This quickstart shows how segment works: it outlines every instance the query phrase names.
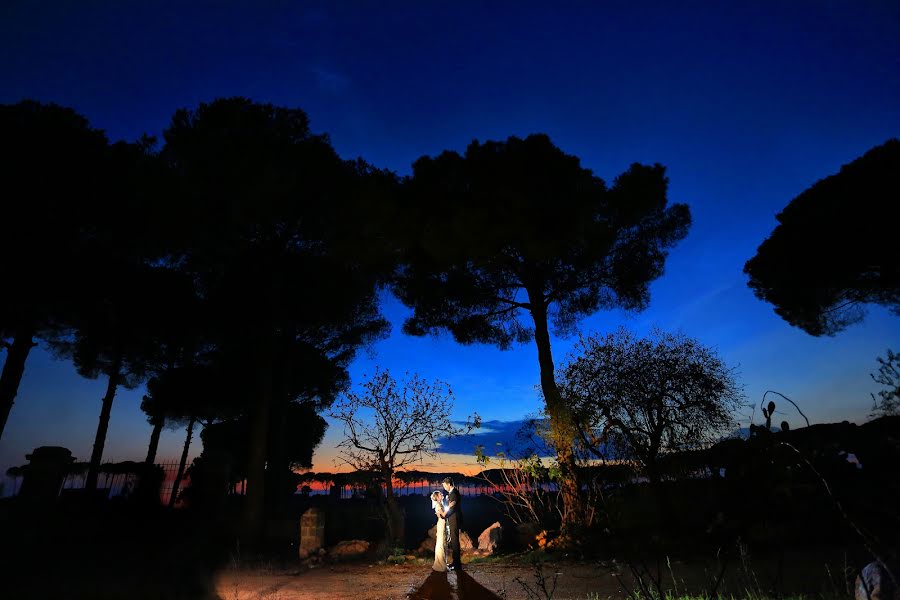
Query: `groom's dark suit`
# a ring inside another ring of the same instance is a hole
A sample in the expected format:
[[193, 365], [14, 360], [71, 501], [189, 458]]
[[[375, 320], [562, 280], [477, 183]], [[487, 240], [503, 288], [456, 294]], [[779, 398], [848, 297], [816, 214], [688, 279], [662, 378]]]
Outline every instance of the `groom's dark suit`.
[[452, 553], [452, 565], [457, 568], [461, 566], [460, 557], [460, 541], [459, 539], [460, 529], [463, 525], [463, 515], [461, 507], [461, 500], [458, 488], [454, 487], [449, 492], [447, 500], [450, 507], [446, 513], [446, 518], [450, 532], [450, 541]]

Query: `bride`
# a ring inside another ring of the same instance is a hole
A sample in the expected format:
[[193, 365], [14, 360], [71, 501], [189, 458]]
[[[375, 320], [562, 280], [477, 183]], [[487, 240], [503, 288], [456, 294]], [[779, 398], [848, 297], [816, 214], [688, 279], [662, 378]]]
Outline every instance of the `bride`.
[[433, 567], [433, 570], [442, 572], [447, 571], [446, 550], [446, 545], [447, 541], [446, 536], [446, 522], [442, 515], [448, 507], [443, 495], [440, 491], [436, 490], [431, 495], [431, 501], [433, 509], [437, 518], [436, 531], [435, 559]]

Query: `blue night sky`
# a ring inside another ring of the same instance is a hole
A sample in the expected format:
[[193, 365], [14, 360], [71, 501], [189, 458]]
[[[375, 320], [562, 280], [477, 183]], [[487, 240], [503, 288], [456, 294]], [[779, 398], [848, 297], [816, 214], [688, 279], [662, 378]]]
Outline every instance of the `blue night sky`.
[[[742, 267], [776, 225], [775, 216], [796, 194], [891, 137], [900, 137], [900, 4], [893, 2], [600, 2], [545, 3], [509, 2], [188, 2], [13, 2], [0, 6], [0, 103], [30, 98], [72, 106], [115, 140], [161, 133], [175, 109], [233, 94], [306, 110], [316, 131], [329, 133], [337, 151], [407, 175], [415, 158], [447, 149], [463, 151], [469, 142], [542, 132], [608, 182], [634, 161], [666, 164], [670, 181], [669, 201], [689, 203], [694, 220], [689, 236], [670, 254], [665, 275], [653, 284], [651, 307], [641, 314], [599, 313], [583, 321], [581, 331], [604, 333], [623, 325], [644, 334], [653, 326], [682, 331], [714, 347], [737, 370], [750, 404], [771, 388], [796, 400], [813, 422], [867, 419], [877, 356], [900, 345], [900, 320], [875, 307], [864, 322], [830, 338], [814, 338], [786, 324], [748, 289]], [[461, 347], [448, 338], [410, 338], [399, 333], [406, 309], [387, 295], [382, 306], [395, 331], [351, 366], [354, 382], [377, 366], [450, 382], [457, 399], [455, 418], [477, 411], [493, 425], [477, 437], [487, 446], [507, 440], [519, 421], [540, 409], [536, 348], [528, 344], [506, 352], [487, 346]], [[81, 460], [88, 460], [106, 382], [81, 380], [71, 365], [34, 351], [0, 446], [0, 467], [24, 463], [24, 454], [39, 445], [65, 445]], [[138, 407], [143, 390], [121, 391], [113, 408], [105, 457], [118, 460], [143, 458], [151, 429]], [[425, 467], [472, 469], [471, 441], [445, 446], [448, 453]], [[340, 431], [332, 427], [314, 460], [316, 470], [330, 470]], [[165, 431], [160, 456], [176, 457], [183, 440], [183, 430]], [[557, 365], [576, 340], [553, 339]], [[782, 417], [797, 427], [799, 415], [785, 409]]]

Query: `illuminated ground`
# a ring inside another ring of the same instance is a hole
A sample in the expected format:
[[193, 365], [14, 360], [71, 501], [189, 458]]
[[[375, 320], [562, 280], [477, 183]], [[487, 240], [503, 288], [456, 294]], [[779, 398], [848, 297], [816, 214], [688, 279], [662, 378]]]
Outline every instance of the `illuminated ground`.
[[[542, 572], [549, 593], [556, 575], [556, 587], [551, 596], [556, 600], [624, 599], [644, 586], [645, 594], [659, 585], [662, 592], [677, 596], [689, 593], [707, 595], [714, 589], [727, 596], [764, 598], [768, 597], [801, 596], [829, 599], [852, 597], [852, 580], [843, 576], [847, 566], [838, 547], [827, 551], [812, 549], [788, 552], [779, 556], [763, 555], [721, 563], [715, 560], [677, 561], [660, 560], [628, 565], [621, 562], [586, 563], [564, 561], [543, 563]], [[326, 566], [302, 572], [297, 570], [226, 570], [215, 577], [215, 590], [221, 600], [523, 600], [549, 597], [539, 587], [538, 570], [518, 559], [500, 558], [469, 565], [462, 574], [434, 573], [424, 560], [400, 565], [371, 565], [365, 562]], [[633, 576], [640, 575], [641, 583]]]
[[[429, 599], [492, 600], [500, 597], [509, 600], [527, 599], [529, 595], [516, 578], [530, 585], [535, 586], [534, 574], [530, 566], [493, 564], [472, 566], [461, 575], [432, 572], [428, 565], [378, 565], [354, 564], [319, 568], [301, 574], [296, 572], [269, 573], [231, 570], [223, 573], [216, 579], [216, 591], [222, 600], [314, 600], [319, 599], [348, 600]], [[560, 572], [556, 598], [587, 598], [592, 594], [608, 597], [625, 596], [611, 573], [601, 574], [594, 567], [582, 565], [555, 569]], [[546, 570], [549, 576], [554, 572], [551, 567]]]

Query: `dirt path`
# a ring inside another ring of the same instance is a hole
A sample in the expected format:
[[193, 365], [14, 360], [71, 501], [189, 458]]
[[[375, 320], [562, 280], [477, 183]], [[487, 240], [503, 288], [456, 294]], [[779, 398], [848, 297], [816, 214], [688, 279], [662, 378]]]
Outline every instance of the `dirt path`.
[[[255, 572], [244, 570], [225, 570], [216, 578], [215, 587], [221, 600], [523, 600], [548, 597], [539, 587], [538, 572], [530, 565], [512, 561], [478, 562], [465, 565], [465, 571], [458, 573], [435, 573], [421, 558], [417, 563], [406, 563], [401, 565], [337, 564], [305, 571]], [[643, 585], [658, 580], [665, 591], [706, 593], [715, 587], [720, 594], [764, 596], [774, 590], [786, 595], [812, 595], [833, 598], [852, 596], [851, 585], [842, 575], [847, 566], [846, 559], [831, 552], [803, 550], [782, 557], [765, 555], [744, 563], [737, 559], [721, 563], [708, 561], [662, 561], [640, 575]], [[639, 584], [623, 564], [567, 562], [543, 562], [542, 572], [548, 592], [557, 578], [553, 600], [621, 599], [628, 597], [613, 570], [618, 569], [626, 586], [635, 591]]]
[[[528, 594], [522, 583], [535, 588], [537, 581], [531, 568], [518, 565], [474, 565], [461, 573], [434, 573], [425, 565], [372, 566], [359, 564], [324, 567], [301, 573], [279, 573], [261, 574], [242, 571], [225, 571], [216, 580], [216, 590], [222, 600], [381, 600], [527, 600]], [[592, 594], [605, 598], [623, 597], [623, 593], [612, 575], [601, 573], [589, 566], [573, 565], [546, 571], [548, 578], [558, 572], [557, 592], [553, 597], [560, 600], [569, 599], [585, 600]]]

